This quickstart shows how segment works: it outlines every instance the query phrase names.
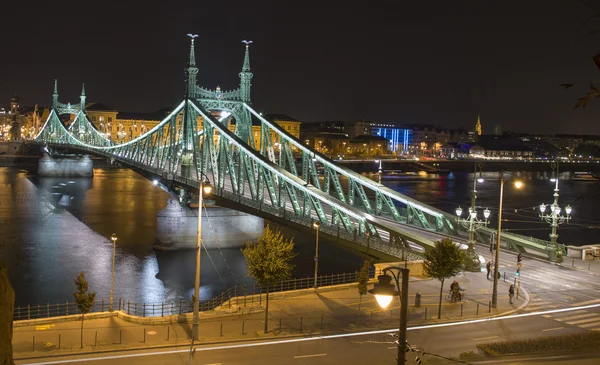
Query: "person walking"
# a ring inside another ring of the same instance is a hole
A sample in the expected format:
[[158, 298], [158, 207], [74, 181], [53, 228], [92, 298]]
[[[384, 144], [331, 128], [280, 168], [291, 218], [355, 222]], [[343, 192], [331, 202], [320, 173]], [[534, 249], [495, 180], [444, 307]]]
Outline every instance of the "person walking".
[[510, 285], [509, 290], [509, 304], [513, 304], [514, 290], [514, 285]]
[[488, 262], [486, 265], [487, 274], [487, 278], [488, 280], [491, 278], [489, 278], [491, 271], [491, 267], [492, 263], [493, 262], [489, 261]]

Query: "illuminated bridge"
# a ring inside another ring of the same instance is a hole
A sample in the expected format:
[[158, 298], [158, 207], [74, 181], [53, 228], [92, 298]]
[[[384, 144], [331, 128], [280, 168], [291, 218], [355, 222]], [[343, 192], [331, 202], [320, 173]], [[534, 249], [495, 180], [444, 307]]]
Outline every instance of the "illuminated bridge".
[[[313, 222], [320, 221], [320, 232], [338, 240], [378, 252], [390, 258], [414, 257], [442, 234], [459, 236], [458, 225], [454, 225], [454, 216], [394, 191], [347, 168], [338, 165], [322, 154], [310, 148], [251, 107], [251, 79], [249, 46], [246, 42], [239, 89], [229, 91], [213, 90], [199, 86], [196, 79], [198, 71], [195, 60], [194, 41], [192, 36], [188, 63], [185, 72], [187, 77], [185, 97], [175, 109], [157, 125], [146, 133], [125, 143], [117, 143], [106, 138], [89, 120], [85, 111], [85, 90], [78, 105], [59, 103], [56, 82], [53, 95], [53, 108], [35, 140], [53, 150], [59, 148], [110, 158], [178, 192], [182, 204], [190, 203], [198, 190], [200, 178], [208, 178], [214, 188], [212, 197], [218, 204], [302, 229], [310, 229]], [[505, 239], [513, 248], [549, 251], [548, 243], [544, 241], [535, 242], [515, 234], [506, 234]], [[252, 118], [259, 120], [261, 125], [260, 146], [255, 146], [252, 130]], [[75, 114], [75, 120], [67, 127], [59, 119], [60, 114]], [[235, 128], [232, 132], [226, 125], [229, 118], [235, 119]], [[489, 235], [492, 231], [484, 228], [478, 232]], [[215, 118], [212, 112], [220, 112], [221, 118]]]

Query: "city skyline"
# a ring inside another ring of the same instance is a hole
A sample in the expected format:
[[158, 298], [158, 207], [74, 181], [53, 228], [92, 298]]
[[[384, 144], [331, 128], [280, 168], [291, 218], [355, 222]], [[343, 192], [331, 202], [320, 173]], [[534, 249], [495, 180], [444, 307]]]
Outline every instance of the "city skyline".
[[[472, 128], [480, 112], [485, 135], [492, 133], [495, 123], [507, 130], [526, 132], [600, 134], [595, 122], [600, 114], [600, 105], [593, 100], [585, 110], [571, 108], [598, 72], [590, 58], [596, 53], [582, 21], [593, 14], [580, 3], [546, 2], [519, 4], [519, 8], [465, 1], [458, 4], [438, 4], [433, 11], [417, 4], [373, 6], [369, 8], [335, 7], [312, 9], [287, 9], [265, 4], [237, 4], [226, 9], [215, 4], [189, 6], [185, 15], [173, 4], [157, 10], [145, 9], [145, 16], [135, 16], [137, 8], [122, 8], [117, 12], [101, 7], [83, 17], [71, 17], [68, 28], [57, 25], [54, 19], [62, 7], [41, 9], [26, 19], [31, 26], [20, 33], [13, 17], [0, 26], [15, 36], [12, 44], [5, 48], [11, 55], [0, 60], [0, 68], [4, 70], [0, 98], [6, 101], [17, 91], [24, 105], [50, 105], [53, 79], [58, 79], [61, 100], [77, 102], [83, 81], [90, 99], [123, 111], [151, 112], [176, 103], [183, 98], [188, 39], [185, 35], [190, 32], [199, 34], [197, 41], [198, 83], [209, 88], [219, 86], [224, 90], [237, 88], [243, 57], [243, 39], [252, 39], [250, 59], [253, 74], [253, 106], [263, 112], [287, 114], [307, 123], [331, 120], [367, 120], [382, 123], [435, 125], [444, 128]], [[221, 16], [196, 16], [201, 9], [210, 14], [226, 14]], [[575, 87], [566, 90], [558, 86], [563, 83], [576, 83]]]

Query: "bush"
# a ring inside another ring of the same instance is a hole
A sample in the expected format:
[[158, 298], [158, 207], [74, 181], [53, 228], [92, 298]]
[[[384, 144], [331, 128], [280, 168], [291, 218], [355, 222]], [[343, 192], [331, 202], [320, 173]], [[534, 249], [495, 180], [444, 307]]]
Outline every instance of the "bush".
[[534, 339], [520, 340], [499, 342], [480, 344], [476, 346], [478, 350], [487, 355], [494, 356], [523, 353], [543, 352], [547, 352], [569, 350], [576, 350], [595, 349], [600, 348], [600, 332], [588, 332], [559, 336], [538, 338]]

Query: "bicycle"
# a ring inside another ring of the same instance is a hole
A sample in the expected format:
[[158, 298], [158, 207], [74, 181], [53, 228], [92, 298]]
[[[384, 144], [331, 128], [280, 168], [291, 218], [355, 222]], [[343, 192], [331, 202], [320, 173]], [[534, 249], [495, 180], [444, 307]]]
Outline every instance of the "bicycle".
[[449, 291], [445, 297], [445, 299], [446, 301], [451, 303], [466, 302], [468, 299], [467, 294], [465, 290], [461, 289], [459, 293], [460, 293], [460, 298], [456, 300], [453, 300], [453, 294], [452, 290]]

